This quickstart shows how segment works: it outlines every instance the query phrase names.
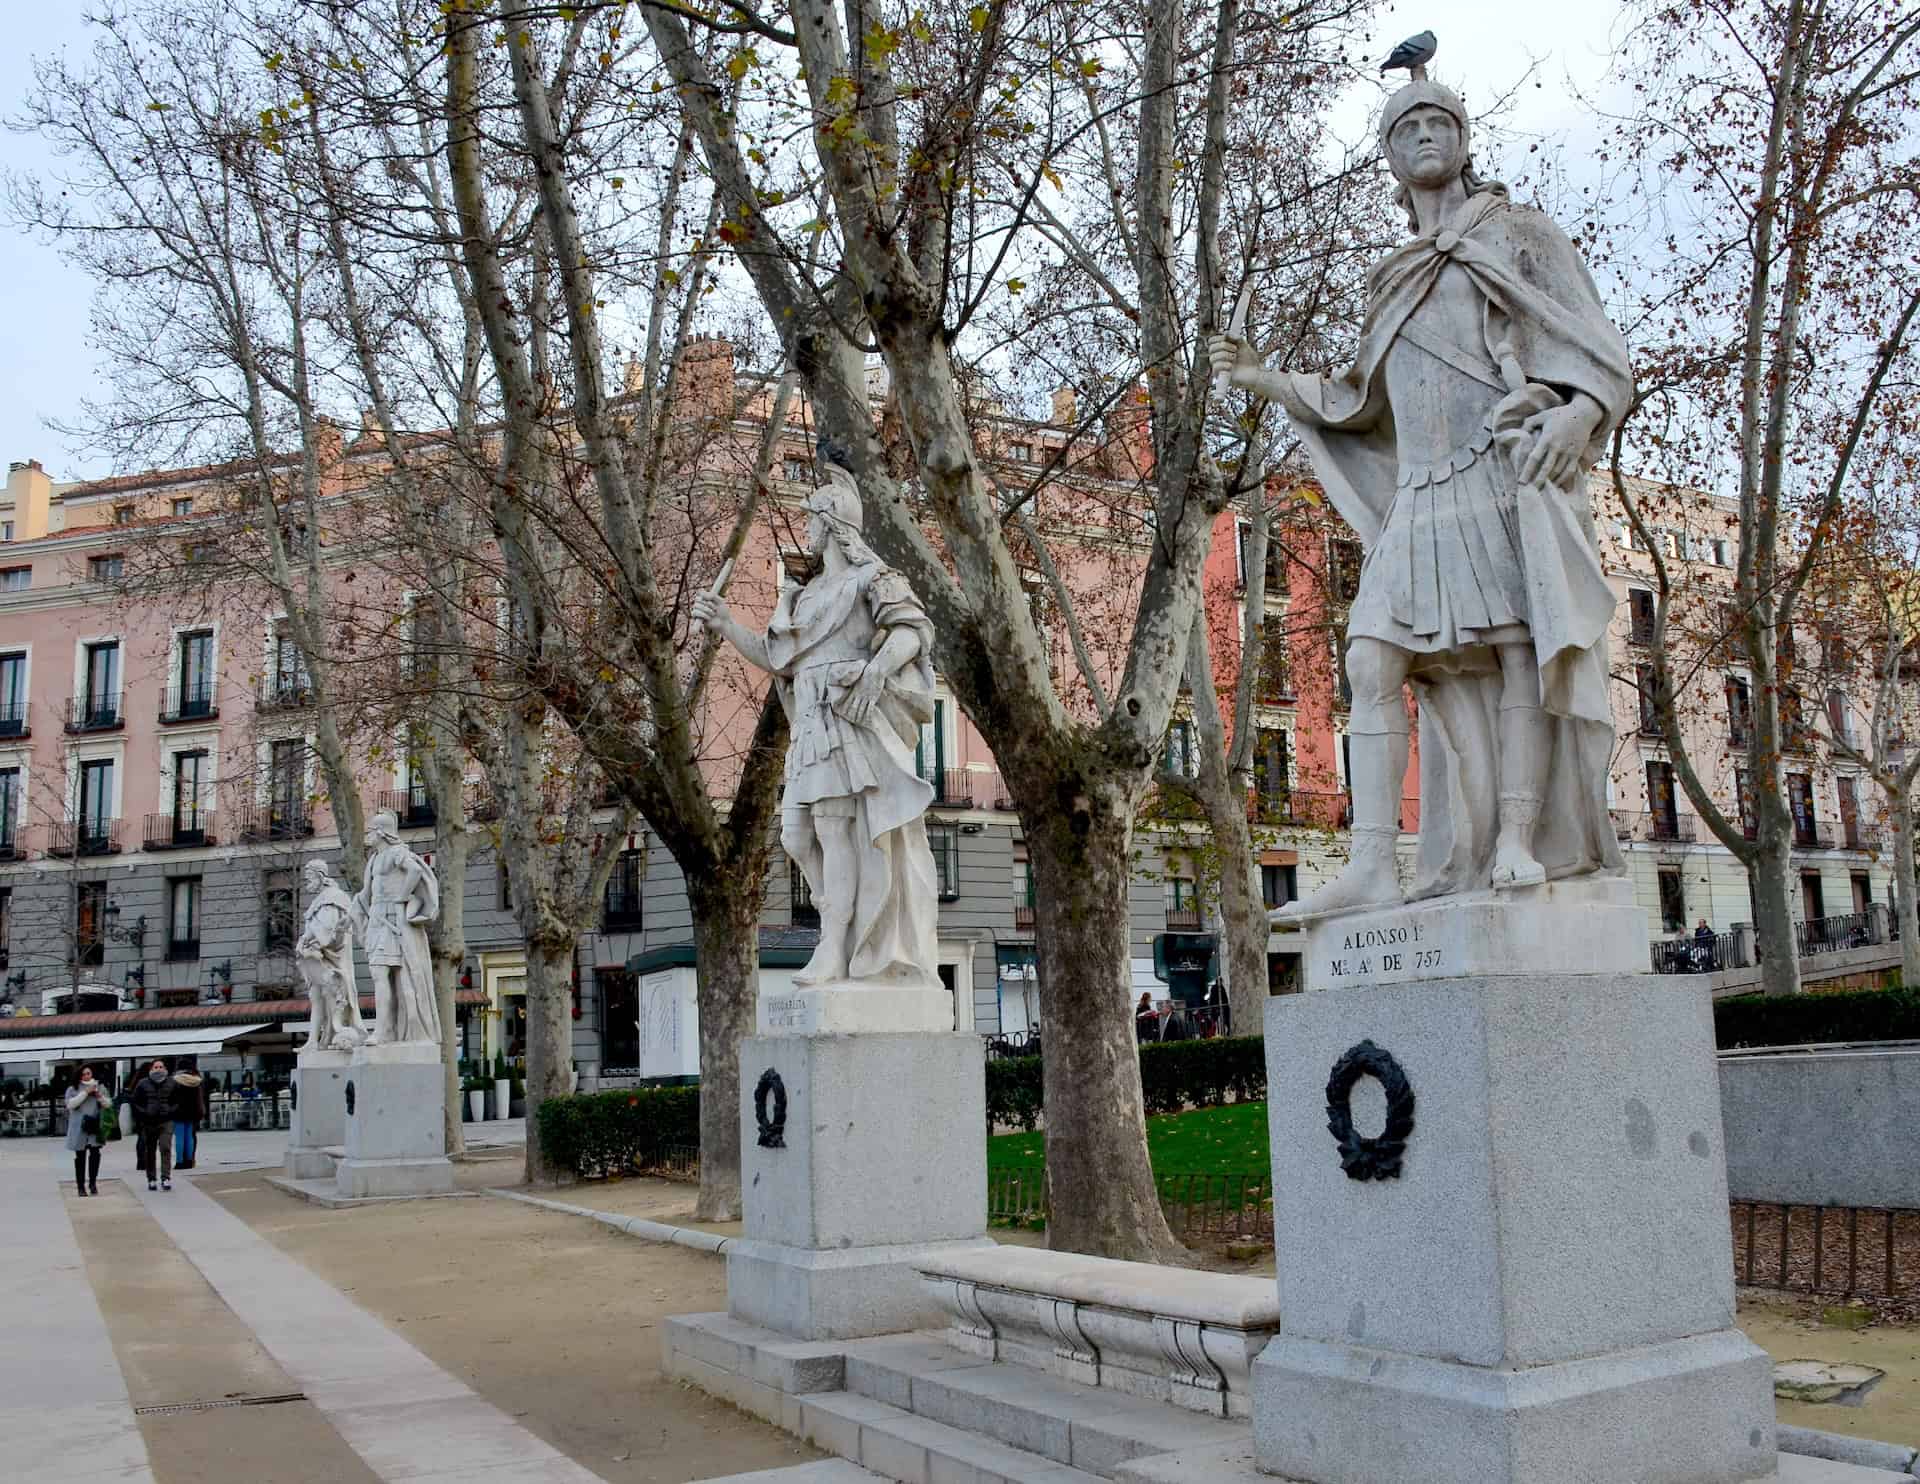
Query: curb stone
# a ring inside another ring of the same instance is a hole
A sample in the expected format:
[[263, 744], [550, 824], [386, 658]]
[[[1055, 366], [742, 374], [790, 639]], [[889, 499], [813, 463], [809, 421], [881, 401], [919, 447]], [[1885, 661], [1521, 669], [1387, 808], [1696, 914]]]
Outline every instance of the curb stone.
[[592, 1208], [535, 1196], [503, 1188], [489, 1188], [488, 1194], [566, 1214], [590, 1218], [640, 1240], [681, 1246], [717, 1254], [724, 1254], [734, 1239], [697, 1229], [596, 1210]]
[[1913, 1447], [1784, 1424], [1779, 1424], [1776, 1431], [1778, 1449], [1783, 1452], [1862, 1467], [1920, 1476], [1920, 1452]]

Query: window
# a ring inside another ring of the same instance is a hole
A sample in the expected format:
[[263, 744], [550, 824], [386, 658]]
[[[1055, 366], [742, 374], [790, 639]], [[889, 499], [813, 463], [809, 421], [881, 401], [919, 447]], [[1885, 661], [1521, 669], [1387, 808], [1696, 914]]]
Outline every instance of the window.
[[1256, 730], [1253, 760], [1254, 784], [1257, 804], [1264, 813], [1284, 814], [1290, 791], [1289, 757], [1289, 733], [1283, 728], [1260, 728]]
[[1790, 625], [1781, 625], [1776, 628], [1776, 655], [1778, 667], [1783, 676], [1791, 672], [1796, 662], [1797, 650], [1794, 632]]
[[1752, 720], [1751, 695], [1749, 683], [1743, 676], [1729, 676], [1726, 682], [1726, 693], [1728, 709], [1729, 744], [1735, 747], [1746, 747], [1750, 741]]
[[98, 728], [116, 726], [120, 719], [120, 646], [116, 640], [86, 645], [84, 653], [83, 687], [81, 714], [77, 719], [83, 728]]
[[1017, 930], [1031, 931], [1035, 924], [1035, 897], [1034, 880], [1027, 846], [1023, 841], [1014, 844], [1013, 876], [1012, 887], [1015, 926]]
[[75, 899], [74, 950], [78, 964], [82, 967], [99, 967], [104, 961], [107, 886], [103, 881], [77, 883]]
[[0, 569], [0, 591], [21, 591], [30, 589], [32, 569], [29, 565]]
[[1339, 605], [1351, 604], [1357, 594], [1362, 562], [1362, 550], [1359, 541], [1332, 537], [1328, 544], [1328, 589], [1330, 601]]
[[[1864, 914], [1871, 910], [1873, 903], [1873, 894], [1870, 874], [1861, 872], [1851, 873], [1850, 882], [1853, 898], [1853, 909], [1855, 913]], [[0, 940], [0, 959], [4, 958], [4, 943]]]
[[798, 484], [811, 484], [812, 480], [808, 460], [801, 457], [789, 457], [782, 460], [781, 476], [786, 482]]
[[820, 919], [818, 909], [813, 899], [811, 887], [798, 862], [789, 858], [788, 864], [791, 925], [798, 927], [818, 927]]
[[176, 497], [171, 502], [171, 515], [175, 517], [185, 517], [193, 514], [194, 504], [192, 497]]
[[211, 717], [214, 713], [213, 651], [214, 637], [211, 631], [199, 630], [180, 634], [177, 638], [173, 681], [175, 692], [168, 714], [182, 719]]
[[1838, 674], [1846, 673], [1851, 667], [1852, 657], [1850, 649], [1844, 637], [1831, 629], [1823, 626], [1820, 638], [1822, 668], [1831, 673]]
[[1737, 808], [1744, 836], [1751, 840], [1757, 836], [1757, 816], [1751, 771], [1742, 768], [1735, 771], [1735, 788]]
[[204, 748], [174, 752], [173, 761], [174, 794], [172, 818], [174, 844], [179, 845], [204, 843], [207, 825], [208, 767], [209, 754]]
[[1837, 741], [1849, 747], [1854, 746], [1854, 735], [1847, 698], [1844, 692], [1838, 689], [1830, 689], [1827, 695], [1826, 704], [1827, 717], [1832, 736]]
[[1201, 919], [1196, 884], [1192, 878], [1170, 875], [1165, 881], [1166, 921], [1169, 929], [1198, 929]]
[[269, 686], [268, 699], [270, 704], [289, 705], [303, 704], [309, 697], [310, 683], [306, 660], [295, 639], [290, 620], [283, 619], [276, 622], [273, 630], [268, 681]]
[[171, 961], [191, 960], [199, 958], [200, 946], [202, 878], [197, 876], [173, 878], [169, 883], [169, 938], [166, 958]]
[[0, 887], [0, 969], [8, 968], [10, 961], [12, 887]]
[[24, 651], [0, 655], [0, 737], [19, 737], [27, 734], [27, 672], [28, 656]]
[[1271, 704], [1291, 700], [1292, 692], [1287, 642], [1286, 620], [1284, 616], [1274, 615], [1264, 619], [1262, 626], [1260, 693], [1259, 700]]
[[1347, 666], [1348, 639], [1346, 625], [1342, 623], [1333, 626], [1330, 637], [1332, 652], [1331, 656], [1334, 685], [1333, 701], [1336, 707], [1343, 710], [1350, 709], [1352, 702], [1352, 688]]
[[601, 1044], [601, 1076], [638, 1076], [640, 1069], [639, 1022], [637, 986], [633, 975], [621, 967], [600, 967], [595, 970]]
[[1629, 522], [1626, 539], [1631, 550], [1644, 553], [1649, 552], [1650, 549], [1640, 527]]
[[1670, 933], [1683, 932], [1686, 927], [1686, 914], [1684, 888], [1681, 873], [1675, 869], [1662, 869], [1657, 872], [1658, 889], [1663, 931]]
[[298, 738], [277, 740], [271, 743], [269, 757], [267, 816], [269, 838], [282, 839], [292, 838], [305, 832], [306, 814], [306, 742]]
[[604, 929], [608, 931], [638, 931], [642, 925], [642, 883], [644, 871], [644, 851], [629, 848], [619, 853], [606, 886], [604, 902]]
[[79, 786], [77, 820], [83, 848], [89, 843], [105, 836], [113, 818], [114, 760], [106, 759], [81, 762], [79, 770]]
[[1862, 848], [1856, 782], [1852, 776], [1841, 776], [1836, 779], [1836, 784], [1842, 832], [1845, 846], [1850, 849]]
[[1655, 604], [1653, 592], [1631, 587], [1628, 591], [1630, 622], [1630, 643], [1649, 646], [1653, 641], [1655, 624]]
[[936, 802], [945, 802], [945, 737], [946, 701], [937, 697], [933, 704], [934, 713], [931, 721], [921, 725], [916, 746], [915, 763], [917, 775], [934, 786]]
[[1786, 778], [1789, 808], [1794, 822], [1795, 843], [1802, 846], [1813, 846], [1817, 840], [1817, 822], [1811, 776], [1806, 773], [1787, 773]]
[[956, 901], [959, 893], [959, 837], [957, 827], [950, 825], [941, 825], [928, 828], [928, 837], [936, 869], [939, 901]]
[[514, 906], [510, 871], [506, 861], [503, 857], [497, 861], [496, 885], [496, 909], [502, 912], [511, 912]]
[[15, 538], [15, 523], [11, 520], [0, 521], [0, 543], [11, 543]]
[[124, 572], [124, 554], [111, 554], [91, 556], [88, 560], [88, 580], [97, 583], [107, 583], [120, 580]]
[[1164, 758], [1164, 770], [1174, 776], [1192, 778], [1198, 775], [1198, 753], [1193, 724], [1186, 720], [1177, 720], [1170, 724], [1166, 739]]
[[1803, 914], [1806, 921], [1817, 922], [1825, 917], [1823, 884], [1819, 872], [1804, 872], [1801, 876]]
[[1807, 754], [1813, 750], [1813, 736], [1805, 721], [1802, 698], [1796, 688], [1783, 684], [1778, 690], [1778, 700], [1783, 750]]
[[113, 505], [112, 512], [112, 523], [116, 526], [127, 526], [132, 524], [136, 516], [136, 506], [130, 503]]
[[298, 936], [300, 918], [298, 872], [292, 869], [274, 869], [263, 873], [263, 950], [270, 953], [283, 953], [291, 950]]
[[1272, 865], [1262, 864], [1261, 868], [1262, 892], [1264, 905], [1271, 910], [1297, 899], [1297, 867], [1293, 865]]
[[[1272, 530], [1270, 524], [1264, 564], [1265, 574], [1265, 592], [1269, 594], [1284, 594], [1287, 590], [1286, 552]], [[1243, 589], [1247, 582], [1251, 522], [1239, 521], [1236, 527], [1237, 544], [1236, 553], [1238, 583]]]
[[1636, 682], [1639, 710], [1639, 733], [1644, 737], [1659, 738], [1664, 735], [1660, 714], [1656, 667], [1648, 662], [1636, 665]]
[[1650, 831], [1650, 837], [1656, 840], [1677, 840], [1680, 836], [1680, 831], [1676, 792], [1672, 764], [1663, 760], [1649, 760], [1645, 765]]
[[1033, 463], [1033, 445], [1028, 442], [1020, 441], [1011, 443], [1009, 450], [1009, 457], [1014, 461], [1024, 463]]
[[1713, 538], [1710, 543], [1711, 559], [1714, 565], [1725, 568], [1731, 566], [1729, 544], [1725, 538]]
[[21, 799], [21, 771], [19, 767], [0, 768], [0, 858], [10, 858], [16, 855], [19, 847], [18, 824]]

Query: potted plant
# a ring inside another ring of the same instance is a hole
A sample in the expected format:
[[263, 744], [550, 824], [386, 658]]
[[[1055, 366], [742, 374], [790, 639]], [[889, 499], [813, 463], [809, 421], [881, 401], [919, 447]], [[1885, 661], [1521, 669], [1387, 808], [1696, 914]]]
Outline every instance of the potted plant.
[[492, 1090], [494, 1095], [494, 1118], [503, 1120], [508, 1118], [511, 1101], [511, 1079], [505, 1054], [496, 1054], [493, 1066]]
[[483, 1077], [475, 1075], [464, 1078], [462, 1085], [466, 1098], [469, 1121], [476, 1122], [484, 1121], [485, 1115], [485, 1103], [489, 1081]]

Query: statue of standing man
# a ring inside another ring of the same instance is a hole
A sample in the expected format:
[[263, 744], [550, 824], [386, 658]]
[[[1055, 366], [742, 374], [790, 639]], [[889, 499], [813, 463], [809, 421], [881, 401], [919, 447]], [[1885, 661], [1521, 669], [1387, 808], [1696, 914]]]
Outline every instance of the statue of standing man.
[[1208, 349], [1214, 372], [1284, 408], [1331, 502], [1368, 547], [1348, 625], [1353, 836], [1351, 862], [1339, 877], [1282, 913], [1300, 917], [1400, 901], [1395, 845], [1410, 733], [1402, 688], [1410, 681], [1420, 705], [1422, 826], [1414, 896], [1429, 897], [1623, 869], [1604, 794], [1613, 734], [1604, 637], [1616, 603], [1600, 564], [1585, 478], [1626, 409], [1633, 384], [1624, 340], [1607, 318], [1584, 262], [1555, 223], [1473, 170], [1465, 105], [1416, 66], [1413, 81], [1386, 102], [1378, 132], [1415, 236], [1373, 267], [1356, 363], [1337, 377], [1267, 371], [1238, 337], [1215, 336]]
[[399, 840], [397, 815], [384, 812], [375, 815], [368, 830], [365, 882], [354, 905], [374, 983], [375, 1005], [374, 1044], [439, 1042], [441, 1033], [427, 929], [439, 912], [439, 890], [432, 869]]
[[311, 1006], [306, 1049], [347, 1051], [362, 1045], [366, 1038], [355, 982], [352, 932], [356, 906], [322, 860], [310, 860], [301, 873], [308, 902], [294, 949], [295, 964], [308, 991]]
[[791, 726], [783, 799], [782, 847], [801, 868], [820, 916], [820, 941], [795, 985], [855, 984], [920, 989], [937, 987], [937, 881], [923, 816], [934, 792], [913, 766], [919, 728], [934, 719], [931, 622], [902, 575], [887, 567], [861, 538], [862, 505], [851, 473], [829, 464], [826, 483], [807, 502], [809, 547], [819, 566], [810, 582], [783, 590], [764, 636], [743, 628], [715, 592], [702, 593], [693, 601], [693, 618], [728, 639], [751, 663], [772, 673]]

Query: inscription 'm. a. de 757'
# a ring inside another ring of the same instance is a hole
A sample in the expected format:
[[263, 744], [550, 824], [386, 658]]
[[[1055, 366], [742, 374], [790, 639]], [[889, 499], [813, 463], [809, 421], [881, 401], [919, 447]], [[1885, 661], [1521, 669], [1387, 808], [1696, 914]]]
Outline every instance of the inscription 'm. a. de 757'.
[[1417, 922], [1351, 929], [1343, 933], [1339, 954], [1328, 961], [1328, 975], [1334, 978], [1357, 978], [1374, 974], [1423, 973], [1439, 969], [1442, 965], [1442, 950], [1425, 945], [1425, 924]]

